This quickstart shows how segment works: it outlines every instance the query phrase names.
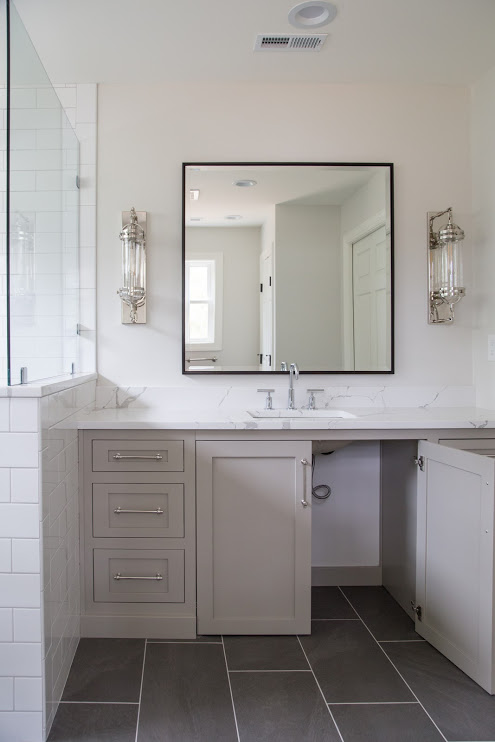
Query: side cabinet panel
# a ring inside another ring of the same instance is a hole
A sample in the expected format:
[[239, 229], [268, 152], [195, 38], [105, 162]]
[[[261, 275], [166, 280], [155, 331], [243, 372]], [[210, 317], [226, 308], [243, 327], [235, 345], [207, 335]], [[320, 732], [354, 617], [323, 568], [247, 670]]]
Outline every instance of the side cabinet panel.
[[421, 441], [419, 445], [419, 455], [424, 457], [424, 469], [418, 475], [417, 605], [421, 606], [421, 620], [416, 618], [416, 630], [440, 651], [491, 694], [495, 691], [493, 679], [493, 594], [494, 462], [487, 457]]
[[300, 462], [303, 458], [311, 463], [311, 442], [237, 442], [220, 441], [216, 442], [198, 442], [196, 448], [197, 460], [198, 634], [281, 634], [310, 633], [311, 537], [311, 467]]

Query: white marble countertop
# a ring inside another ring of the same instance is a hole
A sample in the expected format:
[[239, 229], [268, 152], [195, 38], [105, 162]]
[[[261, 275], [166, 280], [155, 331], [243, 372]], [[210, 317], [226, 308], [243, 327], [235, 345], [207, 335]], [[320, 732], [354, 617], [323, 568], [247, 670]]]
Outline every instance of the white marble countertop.
[[[420, 429], [474, 429], [495, 428], [495, 410], [487, 410], [473, 407], [405, 408], [349, 408], [344, 411], [356, 416], [349, 418], [320, 417], [316, 418], [288, 418], [283, 416], [285, 411], [281, 409], [279, 418], [253, 418], [246, 410], [232, 411], [220, 411], [216, 409], [195, 411], [140, 407], [110, 408], [101, 409], [87, 408], [65, 419], [56, 427], [84, 429], [173, 429], [196, 430], [381, 430]], [[328, 414], [332, 415], [332, 410], [328, 408]]]

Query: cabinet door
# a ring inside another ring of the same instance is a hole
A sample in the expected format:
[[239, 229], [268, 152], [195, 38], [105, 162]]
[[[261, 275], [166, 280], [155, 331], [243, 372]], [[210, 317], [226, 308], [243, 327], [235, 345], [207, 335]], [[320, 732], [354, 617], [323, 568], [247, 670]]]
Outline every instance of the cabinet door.
[[494, 652], [493, 641], [494, 554], [493, 550], [494, 506], [494, 461], [488, 457], [422, 441], [419, 444], [419, 455], [424, 458], [423, 469], [418, 476], [417, 590], [417, 605], [421, 610], [416, 619], [416, 631], [491, 694], [495, 692], [493, 669]]
[[310, 634], [311, 550], [311, 442], [235, 441], [197, 442], [197, 552], [198, 634]]

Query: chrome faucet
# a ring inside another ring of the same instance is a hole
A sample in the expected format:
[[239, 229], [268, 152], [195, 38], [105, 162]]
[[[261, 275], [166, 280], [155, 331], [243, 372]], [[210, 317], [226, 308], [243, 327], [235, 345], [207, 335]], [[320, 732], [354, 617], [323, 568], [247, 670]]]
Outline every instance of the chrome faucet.
[[289, 371], [289, 379], [288, 402], [288, 409], [295, 409], [294, 402], [294, 385], [293, 387], [294, 378], [295, 376], [296, 381], [299, 377], [299, 371], [298, 367], [296, 363], [291, 363]]

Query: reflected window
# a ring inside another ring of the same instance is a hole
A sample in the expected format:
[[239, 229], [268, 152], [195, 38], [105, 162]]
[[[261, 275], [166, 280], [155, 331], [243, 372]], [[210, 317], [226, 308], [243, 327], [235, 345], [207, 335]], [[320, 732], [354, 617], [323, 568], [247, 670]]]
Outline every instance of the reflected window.
[[206, 255], [192, 258], [185, 261], [186, 325], [186, 344], [192, 350], [217, 350], [221, 349], [222, 265], [222, 255]]

